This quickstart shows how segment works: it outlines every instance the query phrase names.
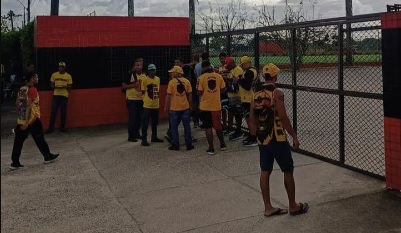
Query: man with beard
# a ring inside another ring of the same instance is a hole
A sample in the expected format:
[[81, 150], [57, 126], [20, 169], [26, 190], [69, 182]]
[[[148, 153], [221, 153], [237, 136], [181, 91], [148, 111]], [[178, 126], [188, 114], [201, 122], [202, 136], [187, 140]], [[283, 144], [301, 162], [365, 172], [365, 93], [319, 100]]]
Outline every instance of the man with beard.
[[142, 118], [143, 106], [143, 94], [141, 90], [141, 84], [142, 80], [146, 77], [142, 72], [143, 66], [143, 62], [138, 58], [135, 62], [129, 75], [124, 81], [122, 85], [122, 89], [123, 89], [126, 95], [126, 102], [128, 110], [129, 119], [128, 120], [128, 141], [133, 142], [137, 142], [137, 139], [142, 139], [139, 132]]
[[27, 84], [20, 88], [16, 102], [16, 104], [18, 115], [17, 125], [15, 129], [15, 135], [12, 153], [12, 163], [9, 170], [16, 170], [24, 167], [19, 161], [24, 142], [30, 133], [31, 134], [37, 146], [44, 158], [44, 163], [47, 164], [52, 162], [58, 158], [59, 154], [52, 154], [46, 141], [45, 141], [42, 123], [40, 119], [39, 94], [35, 86], [38, 82], [38, 77], [35, 73], [30, 73], [23, 77]]
[[192, 90], [190, 82], [186, 79], [182, 77], [183, 73], [184, 73], [180, 66], [175, 66], [168, 72], [172, 74], [172, 79], [169, 81], [167, 91], [167, 98], [166, 96], [164, 111], [169, 112], [169, 116], [170, 126], [172, 136], [171, 145], [168, 149], [178, 151], [180, 147], [178, 129], [178, 127], [181, 121], [183, 121], [185, 142], [187, 150], [191, 150], [195, 148], [192, 144], [192, 140], [190, 123], [190, 111], [192, 100]]
[[223, 132], [221, 121], [221, 92], [225, 92], [225, 83], [222, 76], [214, 71], [209, 61], [203, 61], [202, 64], [203, 74], [199, 78], [198, 93], [201, 97], [200, 103], [201, 119], [203, 123], [205, 130], [206, 136], [209, 146], [208, 150], [206, 152], [210, 155], [215, 154], [215, 151], [213, 141], [213, 132], [212, 128], [214, 128], [219, 139], [220, 143], [220, 151], [226, 151], [227, 147], [224, 141]]
[[149, 146], [147, 139], [147, 132], [148, 128], [149, 120], [151, 120], [152, 135], [151, 136], [151, 142], [157, 142], [159, 143], [164, 141], [157, 137], [157, 129], [159, 117], [159, 96], [160, 82], [160, 78], [156, 76], [156, 66], [153, 64], [149, 64], [148, 69], [149, 75], [142, 80], [141, 85], [141, 90], [144, 95], [143, 101], [144, 105], [143, 105], [142, 128], [142, 139], [141, 146]]
[[[260, 166], [261, 168], [260, 183], [264, 204], [264, 215], [268, 217], [275, 215], [287, 214], [289, 212], [291, 216], [302, 214], [307, 212], [309, 208], [308, 203], [297, 203], [295, 200], [295, 184], [293, 174], [294, 167], [290, 148], [285, 131], [293, 137], [293, 147], [298, 149], [300, 144], [298, 140], [297, 136], [292, 127], [286, 111], [283, 91], [275, 86], [279, 71], [278, 67], [270, 63], [263, 67], [263, 75], [265, 79], [265, 84], [255, 92], [252, 99], [250, 111], [250, 119], [253, 120], [257, 130], [256, 132], [260, 155]], [[284, 174], [284, 185], [287, 192], [289, 203], [289, 211], [273, 207], [270, 201], [270, 194], [269, 179], [273, 169], [274, 160], [276, 160], [280, 168]]]

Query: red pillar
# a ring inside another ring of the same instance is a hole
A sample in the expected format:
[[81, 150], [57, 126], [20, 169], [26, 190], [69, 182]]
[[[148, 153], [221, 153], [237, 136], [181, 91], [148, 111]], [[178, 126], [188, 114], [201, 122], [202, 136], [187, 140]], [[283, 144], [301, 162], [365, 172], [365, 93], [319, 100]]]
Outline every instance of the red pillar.
[[384, 109], [385, 153], [386, 179], [386, 187], [390, 189], [401, 190], [401, 42], [401, 12], [388, 12], [381, 15], [382, 35], [383, 65], [383, 103]]

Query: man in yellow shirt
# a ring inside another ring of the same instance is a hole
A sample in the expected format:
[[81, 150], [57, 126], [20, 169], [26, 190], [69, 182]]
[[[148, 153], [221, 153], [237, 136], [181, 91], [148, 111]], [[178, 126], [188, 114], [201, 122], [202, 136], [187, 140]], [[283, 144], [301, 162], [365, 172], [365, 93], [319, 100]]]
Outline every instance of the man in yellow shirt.
[[241, 100], [243, 110], [243, 114], [245, 118], [249, 131], [249, 136], [243, 141], [243, 145], [248, 147], [251, 146], [257, 146], [256, 135], [256, 130], [252, 122], [249, 118], [250, 114], [250, 104], [254, 94], [252, 90], [252, 86], [254, 82], [258, 77], [258, 72], [256, 68], [252, 66], [251, 58], [247, 56], [243, 56], [241, 59], [241, 66], [245, 72], [239, 77], [234, 77], [234, 80], [239, 84]]
[[[230, 141], [240, 140], [243, 136], [241, 126], [242, 128], [242, 122], [243, 112], [242, 108], [240, 92], [240, 88], [237, 81], [240, 76], [242, 76], [243, 72], [242, 68], [237, 65], [233, 57], [226, 57], [226, 67], [229, 72], [226, 80], [227, 82], [227, 87], [229, 103], [228, 110], [228, 129], [226, 132], [227, 135], [230, 135], [229, 138]], [[236, 122], [236, 127], [233, 133], [233, 123], [234, 117]]]
[[38, 82], [38, 76], [34, 73], [29, 73], [22, 78], [27, 83], [19, 89], [16, 104], [18, 114], [17, 125], [15, 129], [15, 135], [12, 153], [12, 163], [9, 170], [15, 170], [25, 167], [20, 162], [20, 157], [24, 142], [30, 133], [37, 146], [44, 158], [44, 163], [47, 164], [52, 162], [58, 158], [59, 154], [52, 154], [46, 141], [45, 142], [42, 123], [40, 119], [39, 94], [35, 86]]
[[60, 131], [62, 132], [66, 132], [65, 124], [66, 122], [67, 107], [69, 94], [68, 90], [72, 88], [72, 83], [73, 83], [71, 75], [66, 72], [66, 63], [61, 61], [58, 65], [59, 71], [52, 74], [51, 79], [51, 86], [54, 90], [53, 98], [51, 115], [48, 129], [46, 133], [52, 133], [54, 130], [54, 125], [58, 109], [61, 108]]
[[208, 150], [206, 152], [210, 155], [216, 154], [215, 153], [213, 141], [213, 132], [212, 128], [214, 128], [219, 139], [220, 143], [220, 150], [223, 151], [227, 149], [227, 147], [224, 141], [222, 124], [221, 121], [221, 93], [225, 91], [225, 83], [222, 76], [214, 71], [209, 61], [203, 61], [202, 64], [203, 74], [199, 78], [198, 93], [201, 97], [200, 102], [201, 119], [203, 123], [205, 130], [206, 136], [209, 146]]
[[[227, 123], [228, 107], [228, 101], [229, 103], [227, 92], [225, 92], [221, 94], [222, 115], [223, 131], [224, 131], [228, 129]], [[223, 78], [226, 82], [229, 72], [225, 66], [225, 59], [227, 58], [227, 54], [223, 52], [219, 54], [219, 60], [221, 64], [221, 66], [217, 69], [216, 69], [219, 74], [222, 75]]]
[[122, 84], [122, 88], [125, 92], [126, 96], [126, 101], [128, 112], [128, 141], [133, 142], [137, 142], [137, 139], [141, 139], [139, 131], [141, 125], [143, 108], [143, 95], [141, 89], [141, 84], [142, 80], [147, 76], [142, 73], [143, 67], [143, 62], [139, 59], [137, 59], [134, 64], [131, 71], [127, 77]]
[[144, 94], [143, 101], [144, 105], [143, 105], [142, 128], [142, 139], [141, 146], [149, 146], [147, 139], [147, 132], [148, 128], [149, 120], [151, 120], [152, 133], [151, 138], [151, 142], [163, 142], [163, 140], [157, 137], [157, 129], [159, 118], [159, 98], [160, 82], [160, 78], [156, 76], [156, 66], [153, 64], [149, 64], [148, 69], [149, 75], [142, 80], [141, 85], [141, 89], [143, 96]]
[[168, 82], [167, 95], [165, 102], [164, 111], [169, 113], [170, 127], [172, 136], [171, 145], [168, 149], [171, 150], [179, 150], [180, 148], [178, 129], [178, 127], [181, 121], [183, 122], [184, 130], [185, 142], [187, 150], [191, 150], [195, 148], [192, 144], [193, 139], [191, 135], [190, 116], [190, 112], [192, 101], [192, 90], [191, 83], [186, 78], [182, 77], [184, 73], [180, 66], [175, 66], [168, 72], [172, 74], [172, 79]]

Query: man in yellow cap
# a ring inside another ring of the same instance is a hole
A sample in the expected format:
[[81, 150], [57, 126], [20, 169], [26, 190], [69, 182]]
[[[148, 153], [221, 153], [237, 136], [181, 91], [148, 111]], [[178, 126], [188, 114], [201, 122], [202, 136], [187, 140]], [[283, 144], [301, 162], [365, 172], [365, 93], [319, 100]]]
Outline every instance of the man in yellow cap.
[[[293, 147], [298, 149], [300, 144], [286, 112], [283, 91], [275, 86], [277, 79], [279, 69], [276, 65], [269, 63], [263, 67], [263, 73], [265, 80], [265, 84], [255, 92], [252, 99], [250, 113], [250, 117], [254, 122], [256, 129], [257, 141], [259, 146], [260, 156], [260, 166], [261, 168], [260, 183], [264, 204], [264, 216], [269, 216], [285, 214], [289, 212], [291, 216], [302, 214], [307, 212], [309, 208], [308, 203], [297, 203], [295, 200], [295, 184], [293, 174], [294, 167], [291, 152], [291, 148], [287, 140], [286, 131], [293, 139]], [[273, 207], [270, 201], [270, 194], [269, 179], [273, 169], [274, 160], [276, 160], [280, 168], [284, 174], [284, 180], [285, 188], [287, 192], [289, 201], [289, 210], [285, 210]]]
[[244, 71], [243, 75], [238, 77], [234, 77], [234, 79], [239, 85], [239, 93], [240, 93], [243, 112], [244, 117], [248, 126], [249, 134], [247, 138], [243, 142], [243, 146], [257, 146], [256, 137], [256, 131], [252, 123], [249, 118], [250, 110], [250, 104], [253, 96], [252, 85], [258, 77], [258, 73], [257, 68], [253, 67], [251, 59], [247, 55], [240, 58], [241, 66]]
[[160, 78], [156, 76], [156, 66], [153, 64], [148, 64], [148, 75], [142, 80], [141, 85], [141, 90], [143, 95], [143, 104], [142, 127], [142, 139], [141, 146], [149, 146], [147, 139], [147, 132], [148, 128], [149, 120], [151, 120], [152, 135], [151, 136], [151, 142], [156, 142], [160, 143], [164, 140], [157, 138], [157, 129], [159, 118], [159, 96], [160, 82]]
[[172, 77], [168, 84], [167, 92], [167, 96], [165, 102], [164, 111], [169, 113], [170, 128], [172, 137], [171, 138], [171, 146], [167, 149], [172, 150], [179, 150], [180, 148], [178, 129], [178, 127], [181, 121], [183, 121], [185, 142], [187, 150], [191, 150], [195, 148], [192, 144], [191, 128], [190, 123], [190, 111], [192, 103], [192, 89], [191, 84], [188, 79], [187, 79], [182, 76], [184, 73], [180, 66], [174, 66], [169, 72]]
[[66, 63], [61, 61], [58, 65], [58, 72], [53, 73], [51, 77], [51, 86], [54, 90], [52, 106], [51, 115], [48, 129], [46, 133], [50, 133], [54, 131], [54, 126], [58, 109], [61, 108], [60, 131], [63, 132], [67, 132], [65, 127], [66, 121], [67, 107], [69, 94], [68, 90], [72, 88], [72, 83], [73, 83], [71, 75], [66, 72]]

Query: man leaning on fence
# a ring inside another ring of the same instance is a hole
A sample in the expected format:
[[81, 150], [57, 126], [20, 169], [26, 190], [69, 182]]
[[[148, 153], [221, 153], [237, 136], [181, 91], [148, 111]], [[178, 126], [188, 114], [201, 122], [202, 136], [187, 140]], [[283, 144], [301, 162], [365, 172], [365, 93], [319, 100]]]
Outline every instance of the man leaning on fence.
[[[270, 63], [263, 67], [263, 74], [265, 79], [265, 83], [256, 89], [252, 99], [250, 113], [250, 119], [253, 120], [257, 130], [256, 132], [258, 144], [259, 144], [261, 173], [260, 178], [260, 183], [264, 204], [264, 215], [268, 217], [275, 215], [287, 214], [288, 212], [293, 216], [308, 212], [309, 207], [307, 203], [297, 203], [295, 200], [295, 184], [293, 174], [294, 169], [292, 155], [285, 131], [293, 137], [293, 147], [298, 148], [300, 144], [287, 115], [284, 100], [284, 96], [283, 91], [275, 86], [275, 84], [279, 72], [279, 68], [273, 64]], [[285, 210], [273, 207], [270, 201], [270, 192], [269, 179], [273, 169], [274, 159], [277, 163], [284, 174], [284, 185], [287, 192], [289, 203], [289, 210]]]

